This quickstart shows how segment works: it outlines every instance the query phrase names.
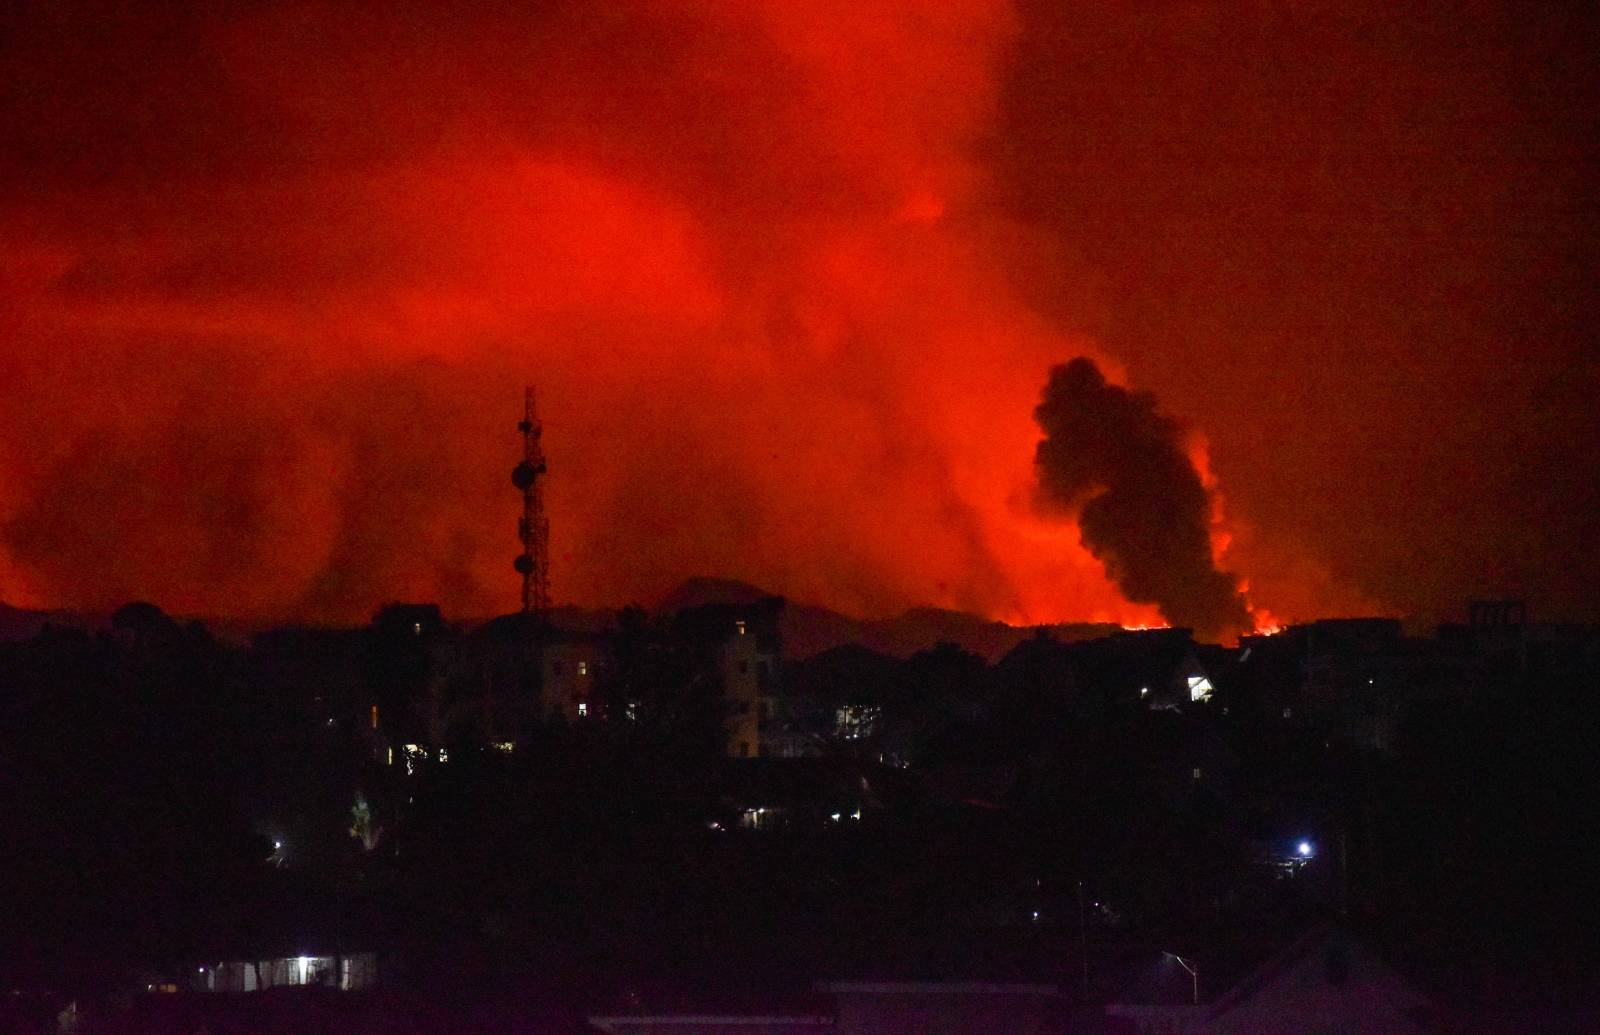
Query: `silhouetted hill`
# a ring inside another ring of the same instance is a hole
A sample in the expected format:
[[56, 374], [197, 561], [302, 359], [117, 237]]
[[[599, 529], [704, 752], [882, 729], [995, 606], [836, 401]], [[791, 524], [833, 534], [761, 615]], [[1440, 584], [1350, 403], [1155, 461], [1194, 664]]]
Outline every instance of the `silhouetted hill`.
[[60, 611], [40, 611], [16, 608], [0, 601], [0, 642], [32, 639], [46, 624], [79, 625], [94, 624], [88, 617]]
[[[904, 658], [941, 642], [953, 642], [993, 662], [1023, 639], [1034, 634], [1038, 627], [1010, 625], [964, 612], [928, 607], [914, 608], [896, 616], [866, 619], [856, 618], [816, 605], [787, 601], [780, 624], [785, 656], [804, 659], [845, 644], [858, 644], [886, 654]], [[774, 594], [737, 580], [698, 578], [686, 581], [662, 598], [656, 607], [665, 612], [709, 604], [750, 604]], [[1045, 627], [1060, 640], [1092, 639], [1120, 630], [1115, 624], [1067, 623]]]
[[665, 612], [674, 612], [688, 608], [716, 604], [748, 605], [774, 595], [750, 584], [736, 580], [704, 577], [698, 577], [684, 581], [657, 602], [654, 609]]
[[[842, 645], [858, 644], [879, 652], [903, 658], [942, 642], [952, 642], [993, 662], [1040, 627], [1010, 625], [964, 612], [928, 607], [914, 608], [893, 617], [857, 618], [817, 605], [787, 601], [779, 624], [786, 657], [804, 659]], [[656, 601], [650, 610], [666, 613], [713, 604], [749, 605], [777, 594], [738, 580], [706, 577], [687, 580]], [[48, 622], [89, 626], [104, 625], [105, 616], [19, 609], [0, 603], [0, 642], [31, 638]], [[557, 627], [577, 632], [598, 632], [615, 625], [616, 608], [584, 608], [567, 605], [553, 608], [551, 618]], [[221, 639], [244, 643], [253, 635], [277, 624], [259, 621], [201, 619]], [[1112, 624], [1068, 623], [1044, 627], [1059, 640], [1095, 639], [1120, 629]], [[483, 624], [485, 619], [458, 620], [469, 629]]]

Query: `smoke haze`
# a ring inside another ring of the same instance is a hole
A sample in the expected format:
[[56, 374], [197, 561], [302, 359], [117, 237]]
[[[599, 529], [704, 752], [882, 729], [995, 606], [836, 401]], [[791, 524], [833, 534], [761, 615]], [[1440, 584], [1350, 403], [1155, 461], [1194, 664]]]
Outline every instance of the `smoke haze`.
[[24, 108], [9, 133], [24, 145], [4, 162], [8, 272], [3, 595], [13, 601], [102, 606], [141, 596], [179, 611], [353, 619], [391, 598], [436, 599], [458, 614], [513, 606], [516, 498], [507, 483], [521, 384], [538, 383], [547, 419], [555, 597], [588, 604], [652, 597], [689, 574], [722, 574], [861, 612], [929, 602], [1007, 616], [1139, 618], [1071, 542], [1036, 552], [1008, 501], [1027, 481], [1026, 385], [1064, 339], [1015, 300], [989, 245], [1004, 223], [979, 202], [972, 144], [994, 112], [1000, 56], [1017, 25], [1003, 4], [940, 4], [936, 12], [842, 5], [640, 5], [623, 12], [557, 4], [457, 17], [453, 6], [240, 8], [223, 15], [85, 11], [38, 14], [23, 60]]
[[[1301, 47], [1240, 71], [1229, 56], [1243, 44], [1186, 7], [1094, 16], [988, 0], [935, 3], [331, 4], [18, 5], [0, 16], [0, 65], [8, 78], [0, 138], [0, 599], [24, 606], [110, 607], [137, 596], [182, 613], [354, 620], [392, 598], [434, 599], [455, 615], [514, 608], [517, 496], [508, 483], [523, 384], [537, 383], [546, 425], [554, 598], [586, 605], [648, 600], [693, 574], [731, 577], [858, 614], [937, 604], [1013, 621], [1162, 619], [1122, 552], [1115, 584], [1071, 523], [1037, 513], [1031, 405], [1048, 370], [1070, 356], [1090, 355], [1113, 381], [1155, 388], [1176, 418], [1207, 433], [1236, 538], [1226, 563], [1253, 580], [1252, 596], [1287, 618], [1367, 609], [1411, 592], [1464, 596], [1487, 569], [1513, 589], [1533, 573], [1585, 570], [1553, 547], [1520, 555], [1493, 511], [1455, 506], [1486, 475], [1457, 461], [1499, 437], [1461, 431], [1421, 500], [1319, 491], [1361, 477], [1374, 442], [1393, 449], [1392, 472], [1438, 422], [1432, 409], [1369, 428], [1372, 362], [1322, 392], [1315, 427], [1294, 423], [1310, 406], [1274, 385], [1312, 383], [1278, 341], [1367, 341], [1411, 380], [1393, 392], [1418, 406], [1447, 397], [1429, 362], [1469, 363], [1368, 300], [1389, 271], [1456, 284], [1449, 260], [1339, 244], [1337, 269], [1279, 253], [1308, 234], [1301, 226], [1206, 224], [1256, 190], [1202, 140], [1160, 135], [1150, 96], [1210, 96], [1217, 108], [1180, 113], [1197, 135], [1245, 105], [1265, 160], [1316, 152], [1302, 136], [1355, 163], [1374, 153], [1351, 104], [1311, 122], [1271, 91], [1206, 95], [1206, 85], [1328, 54], [1382, 83], [1412, 74], [1419, 44], [1385, 22], [1389, 49], [1369, 53], [1351, 28], [1261, 29], [1250, 46]], [[1559, 498], [1527, 528], [1575, 534], [1588, 438], [1584, 366], [1563, 381], [1571, 335], [1537, 334], [1539, 307], [1526, 305], [1524, 363], [1548, 415], [1514, 453], [1539, 469], [1496, 477], [1499, 500], [1533, 499], [1508, 489], [1544, 476]], [[1429, 65], [1443, 109], [1476, 111], [1449, 69], [1528, 61], [1581, 34], [1568, 25], [1501, 47], [1498, 25], [1465, 21], [1439, 31], [1485, 35], [1484, 59]], [[1246, 269], [1203, 252], [1177, 267], [1167, 244], [1195, 238], [1218, 254], [1252, 241], [1248, 269], [1322, 270], [1337, 282], [1274, 284], [1306, 307], [1265, 305], [1255, 281], [1196, 285], [1185, 271]], [[1405, 214], [1418, 193], [1461, 176], [1406, 165], [1342, 171]], [[1317, 193], [1325, 164], [1272, 174], [1311, 193], [1283, 208], [1344, 227], [1349, 204]], [[1463, 559], [1374, 544], [1417, 508]], [[1480, 247], [1543, 226], [1514, 213], [1472, 226]], [[1100, 60], [1128, 33], [1150, 60]], [[1198, 167], [1215, 205], [1185, 215]], [[1238, 309], [1281, 323], [1240, 329], [1220, 316]], [[1474, 270], [1522, 269], [1491, 249]], [[1390, 323], [1325, 327], [1333, 312]], [[1386, 224], [1378, 241], [1406, 240], [1406, 225]]]

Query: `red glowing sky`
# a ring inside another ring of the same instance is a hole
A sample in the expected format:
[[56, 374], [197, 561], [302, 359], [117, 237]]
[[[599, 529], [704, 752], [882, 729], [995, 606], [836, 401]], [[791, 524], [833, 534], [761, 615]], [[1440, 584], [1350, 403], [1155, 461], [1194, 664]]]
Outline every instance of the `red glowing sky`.
[[1525, 594], [1544, 616], [1595, 617], [1597, 489], [1594, 111], [1596, 15], [1488, 6], [1402, 18], [1381, 4], [1239, 9], [1232, 5], [959, 3], [225, 5], [182, 16], [157, 5], [58, 4], [6, 15], [0, 154], [0, 600], [35, 606], [107, 607], [138, 596], [183, 613], [357, 619], [388, 599], [436, 599], [455, 615], [514, 607], [516, 421], [523, 382], [538, 383], [546, 419], [555, 598], [592, 605], [651, 598], [688, 575], [725, 575], [857, 613], [934, 603], [1016, 620], [1156, 620], [1153, 607], [1124, 602], [1070, 525], [1034, 510], [1032, 411], [1052, 365], [1085, 354], [1190, 425], [1220, 488], [1222, 563], [1249, 580], [1255, 602], [1288, 619], [1367, 610], [1435, 618], [1471, 595]]

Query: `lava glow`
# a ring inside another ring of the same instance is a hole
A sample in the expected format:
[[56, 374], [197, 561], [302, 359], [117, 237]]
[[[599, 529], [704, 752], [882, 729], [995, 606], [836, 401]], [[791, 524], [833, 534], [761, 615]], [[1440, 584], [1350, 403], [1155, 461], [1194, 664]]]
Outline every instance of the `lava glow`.
[[[1020, 304], [1001, 271], [1003, 225], [980, 197], [972, 144], [994, 114], [1000, 57], [1016, 26], [1004, 4], [941, 4], [934, 10], [776, 4], [642, 8], [636, 17], [557, 13], [554, 37], [483, 21], [430, 25], [332, 6], [197, 20], [184, 30], [221, 77], [219, 111], [180, 145], [140, 135], [108, 188], [69, 183], [10, 211], [7, 330], [25, 346], [8, 358], [4, 595], [14, 603], [106, 606], [143, 596], [180, 612], [356, 618], [390, 598], [437, 599], [452, 613], [487, 613], [512, 603], [515, 501], [504, 484], [521, 384], [537, 381], [545, 402], [555, 597], [588, 605], [649, 598], [691, 574], [725, 575], [859, 612], [931, 603], [1014, 617], [1147, 620], [1149, 609], [1124, 603], [1068, 529], [1048, 528], [1029, 512], [1030, 405], [1051, 360], [1088, 349]], [[271, 141], [240, 137], [256, 118], [270, 119]]]
[[[1115, 383], [1149, 387], [1194, 436], [1191, 456], [1210, 496], [1212, 560], [1295, 619], [1325, 608], [1340, 580], [1297, 510], [1276, 539], [1261, 499], [1301, 499], [1287, 472], [1316, 471], [1316, 457], [1251, 453], [1268, 426], [1241, 419], [1233, 367], [1200, 351], [1232, 347], [1197, 321], [1172, 319], [1137, 363], [1099, 335], [1159, 318], [1159, 304], [1103, 305], [1070, 234], [1048, 226], [1046, 206], [1084, 189], [1071, 162], [1044, 170], [1016, 203], [1027, 160], [1025, 102], [1072, 87], [1088, 52], [1039, 65], [1039, 46], [1071, 47], [1079, 32], [1052, 35], [1041, 11], [1000, 1], [699, 3], [355, 6], [312, 1], [293, 5], [136, 5], [113, 15], [47, 4], [0, 41], [15, 83], [0, 159], [0, 599], [14, 605], [103, 608], [141, 597], [183, 614], [361, 620], [387, 599], [437, 600], [451, 615], [484, 615], [514, 607], [517, 497], [507, 484], [523, 384], [538, 384], [546, 430], [553, 597], [584, 605], [648, 602], [687, 576], [724, 576], [861, 615], [932, 603], [1014, 621], [1093, 620], [1154, 627], [1168, 620], [1152, 605], [1125, 600], [1068, 517], [1038, 512], [1032, 412], [1052, 366], [1086, 355]], [[1122, 139], [1085, 123], [1087, 157]], [[1196, 391], [1175, 391], [1171, 371], [1196, 371]], [[1281, 423], [1296, 402], [1259, 411]]]

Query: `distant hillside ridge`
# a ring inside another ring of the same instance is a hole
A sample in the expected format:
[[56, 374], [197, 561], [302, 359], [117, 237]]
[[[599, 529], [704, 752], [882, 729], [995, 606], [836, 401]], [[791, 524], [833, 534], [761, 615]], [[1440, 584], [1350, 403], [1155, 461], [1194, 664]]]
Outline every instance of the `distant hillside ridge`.
[[[784, 652], [789, 658], [804, 659], [845, 644], [858, 644], [886, 654], [904, 658], [942, 642], [952, 642], [993, 662], [1021, 641], [1043, 629], [1060, 640], [1092, 640], [1121, 630], [1114, 623], [1062, 623], [1039, 626], [1016, 626], [964, 612], [930, 607], [916, 607], [894, 616], [878, 618], [855, 618], [822, 606], [788, 600], [779, 623]], [[696, 578], [684, 582], [658, 600], [656, 610], [667, 612], [711, 604], [747, 605], [775, 595], [748, 583], [730, 579]]]

